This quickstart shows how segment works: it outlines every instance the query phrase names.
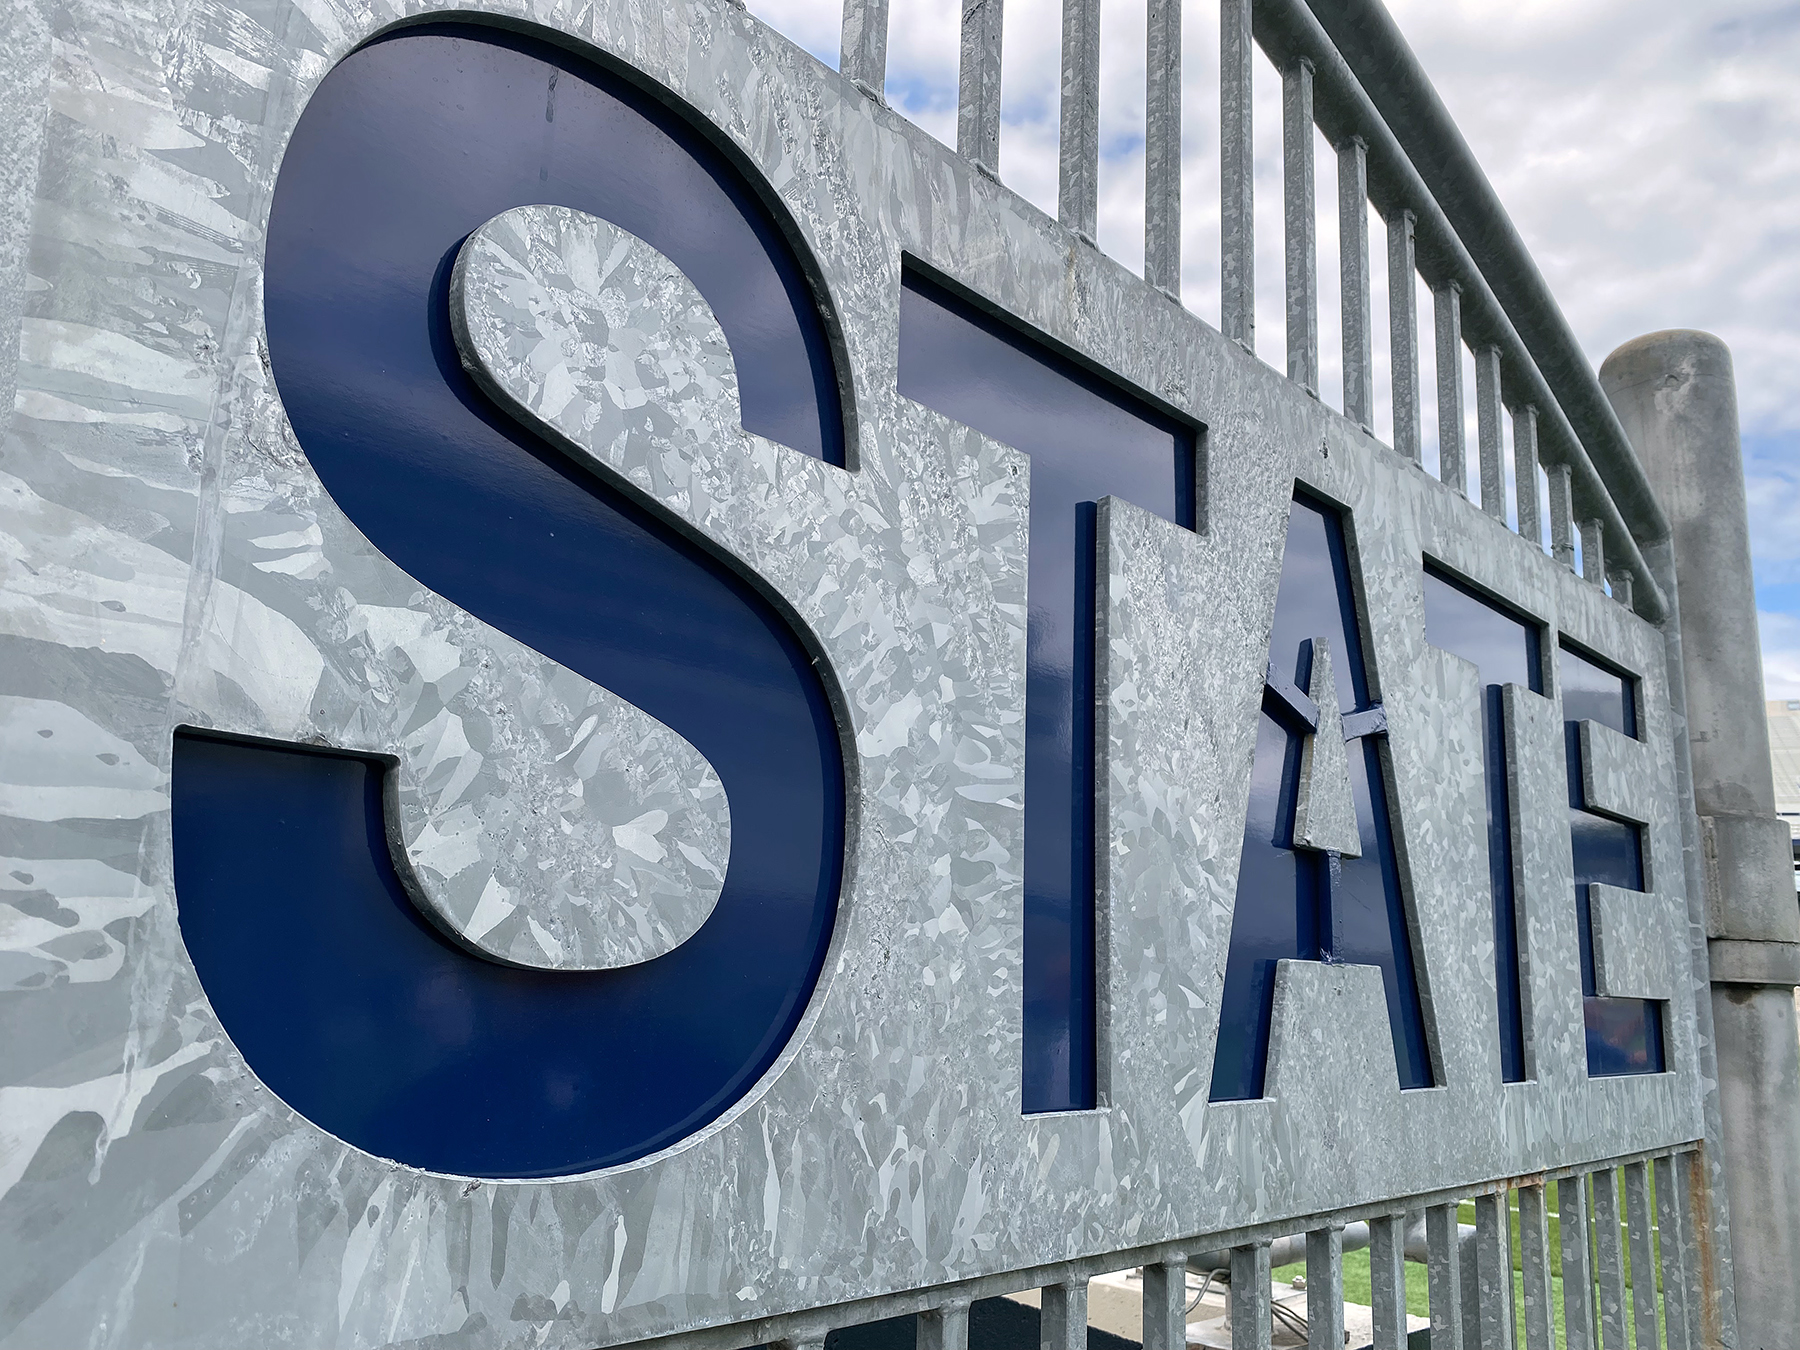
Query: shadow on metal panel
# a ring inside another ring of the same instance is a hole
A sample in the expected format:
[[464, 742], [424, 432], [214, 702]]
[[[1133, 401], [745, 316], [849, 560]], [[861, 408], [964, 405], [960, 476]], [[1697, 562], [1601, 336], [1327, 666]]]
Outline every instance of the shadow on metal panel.
[[[969, 1309], [968, 1350], [1041, 1350], [1039, 1309], [1003, 1297], [973, 1301]], [[823, 1350], [917, 1350], [917, 1318], [911, 1314], [866, 1324], [836, 1329], [827, 1334]], [[1087, 1330], [1088, 1350], [1137, 1350], [1139, 1343], [1091, 1326]]]
[[327, 76], [299, 121], [277, 183], [268, 238], [266, 309], [272, 371], [301, 446], [335, 501], [389, 559], [457, 605], [646, 710], [682, 734], [717, 769], [732, 803], [732, 854], [714, 915], [689, 942], [651, 963], [602, 973], [522, 972], [473, 957], [440, 936], [407, 902], [385, 848], [378, 760], [181, 737], [174, 761], [175, 866], [182, 929], [208, 997], [253, 1070], [295, 1110], [359, 1148], [422, 1168], [479, 1176], [558, 1176], [636, 1159], [690, 1135], [746, 1093], [789, 1041], [814, 989], [835, 921], [845, 841], [844, 771], [832, 704], [805, 647], [770, 602], [731, 569], [493, 408], [466, 381], [449, 335], [445, 280], [460, 241], [494, 214], [525, 203], [559, 203], [611, 219], [682, 265], [716, 309], [739, 365], [746, 427], [826, 459], [841, 459], [841, 416], [821, 322], [781, 233], [734, 169], [667, 108], [563, 51], [494, 29], [409, 28], [355, 52]]

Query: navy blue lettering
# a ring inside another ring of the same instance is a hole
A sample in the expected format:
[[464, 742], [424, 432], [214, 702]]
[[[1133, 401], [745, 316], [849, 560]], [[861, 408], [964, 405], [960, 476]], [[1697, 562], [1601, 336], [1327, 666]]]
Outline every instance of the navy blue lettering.
[[1663, 1072], [1666, 1064], [1660, 1001], [1597, 997], [1588, 888], [1595, 882], [1641, 892], [1644, 881], [1639, 827], [1588, 811], [1583, 793], [1580, 751], [1580, 721], [1593, 720], [1633, 738], [1638, 738], [1635, 680], [1565, 646], [1559, 649], [1559, 676], [1565, 724], [1571, 838], [1574, 866], [1588, 1067], [1593, 1077]]
[[[1379, 741], [1386, 724], [1370, 697], [1343, 521], [1338, 510], [1301, 495], [1292, 503], [1269, 654], [1269, 680], [1260, 717], [1211, 1092], [1213, 1101], [1258, 1098], [1264, 1091], [1277, 961], [1286, 958], [1379, 966], [1383, 974], [1397, 1071], [1402, 1088], [1429, 1087], [1433, 1081], [1392, 834], [1389, 802]], [[1296, 848], [1292, 837], [1303, 745], [1311, 727], [1290, 688], [1305, 689], [1310, 681], [1314, 641], [1328, 639], [1349, 756], [1349, 776], [1361, 843], [1360, 858]]]
[[1116, 496], [1190, 529], [1195, 525], [1196, 434], [909, 269], [901, 296], [899, 392], [1031, 456], [1025, 775], [1024, 1107], [1027, 1112], [1092, 1108], [1096, 1099], [1094, 886], [1095, 848], [1095, 505], [1102, 496]]
[[1482, 726], [1486, 813], [1498, 996], [1502, 1079], [1510, 1083], [1527, 1078], [1520, 979], [1521, 964], [1513, 871], [1513, 855], [1502, 690], [1509, 682], [1541, 694], [1543, 686], [1540, 627], [1428, 566], [1423, 577], [1427, 642], [1476, 664], [1481, 682]]
[[276, 186], [267, 245], [267, 325], [273, 374], [302, 448], [336, 503], [395, 564], [469, 612], [642, 708], [683, 735], [720, 773], [732, 810], [732, 857], [715, 912], [689, 942], [646, 964], [601, 972], [518, 971], [475, 958], [438, 935], [403, 898], [382, 841], [379, 761], [182, 736], [173, 761], [175, 866], [182, 931], [210, 1001], [253, 1070], [294, 1109], [360, 1148], [424, 1168], [482, 1176], [556, 1176], [636, 1159], [690, 1135], [748, 1092], [788, 1042], [812, 995], [835, 921], [845, 837], [844, 773], [833, 709], [807, 649], [766, 597], [724, 564], [491, 406], [463, 375], [448, 328], [446, 277], [461, 240], [494, 215], [521, 204], [558, 203], [606, 218], [645, 239], [685, 270], [714, 307], [738, 360], [747, 429], [841, 460], [841, 415], [823, 325], [794, 254], [744, 178], [670, 109], [564, 51], [487, 27], [408, 29], [356, 51], [326, 77], [298, 123]]

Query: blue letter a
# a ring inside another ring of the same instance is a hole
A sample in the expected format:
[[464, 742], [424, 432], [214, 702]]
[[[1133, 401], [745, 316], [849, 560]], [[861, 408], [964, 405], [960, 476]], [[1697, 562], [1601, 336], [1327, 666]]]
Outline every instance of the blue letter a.
[[1256, 746], [1211, 1093], [1212, 1100], [1252, 1099], [1263, 1095], [1277, 961], [1295, 959], [1378, 966], [1383, 974], [1400, 1086], [1429, 1087], [1432, 1077], [1395, 854], [1380, 746], [1387, 724], [1380, 706], [1370, 698], [1343, 521], [1336, 509], [1299, 496], [1292, 505], [1270, 647], [1268, 671]]

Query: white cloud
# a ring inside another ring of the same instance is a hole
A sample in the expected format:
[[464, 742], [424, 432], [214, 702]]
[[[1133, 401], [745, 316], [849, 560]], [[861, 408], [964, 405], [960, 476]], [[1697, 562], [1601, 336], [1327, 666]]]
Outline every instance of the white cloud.
[[1715, 332], [1733, 347], [1747, 432], [1800, 432], [1800, 405], [1789, 395], [1800, 341], [1800, 89], [1791, 72], [1800, 52], [1800, 5], [1789, 3], [1680, 3], [1675, 0], [1580, 0], [1502, 5], [1471, 0], [1395, 0], [1392, 9], [1512, 215], [1589, 354], [1597, 360], [1632, 336], [1662, 328], [1693, 327]]
[[1800, 84], [1791, 74], [1800, 55], [1800, 3], [1684, 3], [1656, 0], [1392, 0], [1392, 10], [1498, 191], [1592, 361], [1638, 334], [1674, 327], [1706, 329], [1731, 345], [1737, 372], [1754, 555], [1765, 608], [1760, 617], [1768, 697], [1800, 696], [1800, 399], [1795, 398], [1795, 371], [1800, 368]]

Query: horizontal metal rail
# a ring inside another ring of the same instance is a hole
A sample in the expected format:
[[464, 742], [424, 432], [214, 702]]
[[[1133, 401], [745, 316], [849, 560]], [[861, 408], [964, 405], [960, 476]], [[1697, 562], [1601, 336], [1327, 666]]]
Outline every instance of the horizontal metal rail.
[[[1057, 1300], [1071, 1317], [1078, 1307], [1085, 1319], [1087, 1280], [1127, 1269], [1143, 1269], [1145, 1346], [1186, 1305], [1187, 1291], [1181, 1279], [1151, 1278], [1153, 1272], [1186, 1269], [1190, 1256], [1223, 1250], [1232, 1253], [1234, 1345], [1241, 1317], [1263, 1328], [1262, 1346], [1268, 1345], [1270, 1251], [1292, 1257], [1294, 1236], [1306, 1237], [1309, 1303], [1342, 1304], [1342, 1232], [1350, 1224], [1368, 1224], [1374, 1281], [1376, 1345], [1405, 1346], [1404, 1257], [1427, 1256], [1435, 1324], [1455, 1325], [1464, 1350], [1513, 1350], [1511, 1258], [1505, 1255], [1504, 1309], [1495, 1264], [1510, 1250], [1511, 1225], [1518, 1224], [1527, 1313], [1523, 1350], [1554, 1350], [1539, 1336], [1550, 1320], [1531, 1292], [1547, 1295], [1553, 1273], [1562, 1279], [1570, 1349], [1612, 1350], [1578, 1334], [1627, 1299], [1663, 1298], [1668, 1350], [1699, 1350], [1699, 1261], [1692, 1191], [1698, 1146], [1692, 1143], [1604, 1160], [1575, 1162], [1533, 1174], [1392, 1199], [961, 1281], [633, 1343], [633, 1350], [738, 1350], [753, 1345], [816, 1346], [833, 1330], [906, 1315], [921, 1315], [920, 1350], [967, 1350], [967, 1308], [976, 1301], [1038, 1289], [1063, 1291]], [[1561, 1269], [1552, 1272], [1545, 1187], [1558, 1182]], [[1631, 1284], [1611, 1278], [1606, 1260], [1615, 1247], [1632, 1260]], [[1045, 1350], [1066, 1331], [1057, 1318], [1045, 1318]], [[1457, 1221], [1460, 1206], [1472, 1201], [1477, 1211], [1475, 1228]], [[1655, 1276], [1637, 1292], [1648, 1252]], [[1600, 1269], [1591, 1268], [1590, 1248], [1601, 1251]], [[1483, 1299], [1480, 1273], [1486, 1268], [1490, 1287]], [[1397, 1335], [1383, 1343], [1384, 1322]], [[1314, 1280], [1314, 1252], [1322, 1279]]]

